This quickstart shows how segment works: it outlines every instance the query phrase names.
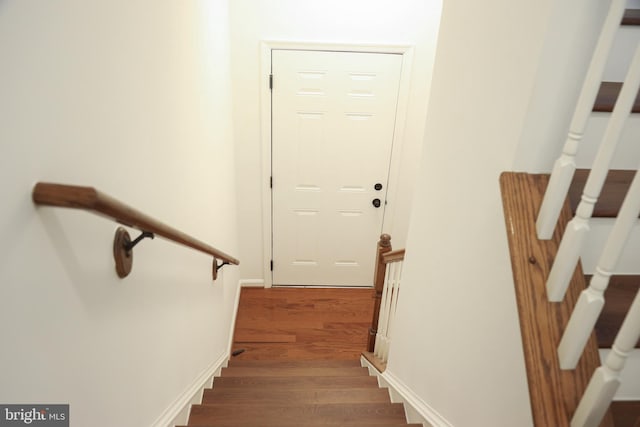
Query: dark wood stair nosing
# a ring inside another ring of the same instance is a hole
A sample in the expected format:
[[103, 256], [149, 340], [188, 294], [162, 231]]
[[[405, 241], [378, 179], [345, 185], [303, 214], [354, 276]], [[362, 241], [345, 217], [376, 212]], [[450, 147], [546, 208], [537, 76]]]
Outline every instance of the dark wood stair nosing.
[[224, 424], [245, 424], [259, 420], [265, 423], [279, 423], [287, 425], [303, 420], [311, 422], [324, 422], [330, 425], [343, 425], [349, 422], [359, 422], [363, 425], [375, 426], [375, 425], [406, 422], [403, 404], [397, 403], [380, 404], [375, 403], [335, 403], [330, 404], [258, 404], [246, 405], [240, 410], [236, 407], [224, 404], [192, 405], [190, 419], [192, 424], [203, 424], [215, 421]]
[[[611, 82], [606, 81], [602, 82], [592, 109], [593, 112], [605, 112], [609, 113], [612, 112], [621, 90], [622, 86], [622, 82]], [[640, 113], [640, 89], [632, 107], [632, 113]]]
[[[635, 296], [640, 289], [640, 275], [612, 275], [609, 280], [609, 284], [604, 294], [605, 304], [595, 326], [595, 332], [599, 348], [611, 348], [619, 330]], [[585, 275], [585, 283], [588, 285], [592, 276], [590, 275]], [[640, 340], [636, 344], [636, 348], [640, 348]]]
[[370, 376], [338, 377], [331, 377], [327, 376], [323, 377], [281, 377], [275, 376], [273, 377], [218, 377], [214, 379], [213, 388], [222, 387], [280, 387], [289, 388], [293, 387], [298, 388], [302, 387], [325, 388], [329, 388], [342, 387], [377, 386], [377, 378]]
[[621, 23], [621, 25], [632, 26], [639, 26], [640, 24], [640, 9], [626, 9], [623, 16]]
[[[597, 218], [615, 218], [619, 211], [625, 196], [637, 171], [633, 170], [611, 169], [608, 173], [600, 195], [593, 211], [592, 217]], [[572, 214], [575, 215], [576, 210], [579, 203], [591, 169], [576, 169], [573, 176], [569, 189], [567, 197], [570, 205]]]
[[267, 388], [247, 390], [243, 388], [214, 388], [205, 390], [202, 401], [202, 405], [217, 403], [223, 403], [231, 405], [239, 405], [270, 402], [276, 404], [280, 402], [317, 404], [322, 403], [392, 403], [387, 389], [372, 387], [349, 388], [345, 387], [329, 389], [303, 388]]

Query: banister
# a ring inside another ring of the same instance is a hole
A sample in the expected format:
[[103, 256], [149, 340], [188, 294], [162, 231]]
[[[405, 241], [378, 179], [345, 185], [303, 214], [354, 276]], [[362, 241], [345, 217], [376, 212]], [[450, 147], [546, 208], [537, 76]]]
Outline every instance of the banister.
[[384, 264], [386, 264], [394, 262], [403, 261], [404, 259], [405, 253], [405, 249], [398, 249], [400, 250], [396, 250], [384, 253], [382, 256], [382, 260]]
[[396, 309], [402, 266], [406, 249], [392, 250], [391, 236], [387, 234], [382, 234], [377, 245], [374, 279], [375, 298], [373, 316], [368, 338], [367, 349], [362, 355], [381, 372], [385, 371], [391, 337], [389, 333]]
[[[239, 265], [239, 260], [207, 244], [161, 222], [123, 203], [118, 200], [91, 187], [68, 185], [54, 183], [38, 182], [33, 189], [32, 196], [34, 203], [41, 205], [79, 209], [87, 210], [112, 219], [121, 224], [138, 229], [144, 233], [156, 234], [172, 241], [213, 256], [213, 280], [217, 278], [217, 270], [227, 264]], [[114, 243], [114, 256], [116, 260], [116, 269], [120, 277], [126, 277], [130, 271], [132, 259], [131, 246], [126, 247], [131, 241], [126, 230], [120, 227], [116, 232]], [[223, 261], [217, 265], [217, 260]]]

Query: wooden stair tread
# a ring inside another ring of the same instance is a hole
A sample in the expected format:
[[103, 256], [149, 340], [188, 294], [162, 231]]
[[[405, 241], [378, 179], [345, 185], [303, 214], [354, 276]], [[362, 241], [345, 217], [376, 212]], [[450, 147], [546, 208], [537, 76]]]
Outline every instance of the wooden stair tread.
[[[239, 424], [223, 424], [219, 423], [211, 424], [190, 424], [187, 426], [176, 426], [179, 427], [254, 427], [282, 427], [283, 425], [279, 422], [273, 423], [262, 421], [250, 422]], [[423, 427], [423, 424], [411, 424], [392, 422], [393, 423], [380, 424], [376, 424], [376, 427]], [[328, 425], [323, 422], [304, 422], [304, 427], [325, 427]], [[347, 427], [367, 427], [367, 424], [349, 422], [340, 424], [339, 425]], [[291, 424], [297, 427], [301, 424]]]
[[640, 401], [613, 401], [611, 408], [615, 424], [615, 427], [640, 427]]
[[294, 367], [280, 368], [253, 366], [232, 366], [222, 369], [222, 377], [250, 377], [289, 376], [293, 377], [302, 376], [342, 376], [346, 377], [357, 376], [369, 376], [368, 369], [361, 367]]
[[[605, 304], [597, 322], [595, 329], [599, 347], [602, 348], [611, 348], [616, 335], [621, 326], [625, 316], [629, 309], [635, 296], [640, 289], [640, 275], [613, 275], [610, 279], [608, 288], [605, 292]], [[585, 276], [586, 282], [588, 285], [591, 276]], [[640, 339], [636, 345], [636, 348], [640, 348]]]
[[[546, 281], [566, 224], [571, 216], [569, 205], [565, 204], [552, 239], [544, 241], [538, 240], [535, 228], [536, 217], [548, 180], [548, 175], [535, 175], [523, 173], [503, 173], [500, 177], [502, 196], [521, 331], [534, 425], [541, 426], [568, 427], [569, 421], [581, 398], [593, 372], [601, 364], [594, 333], [589, 341], [576, 370], [560, 370], [557, 354], [557, 347], [578, 296], [585, 286], [580, 263], [576, 268], [565, 299], [562, 303], [549, 303], [546, 294]], [[613, 422], [609, 410], [600, 426], [613, 427]]]
[[190, 419], [192, 424], [205, 424], [211, 422], [218, 422], [232, 425], [253, 422], [260, 419], [260, 423], [279, 423], [283, 426], [288, 425], [303, 425], [307, 422], [322, 422], [328, 425], [346, 425], [350, 423], [358, 423], [369, 426], [392, 423], [401, 423], [405, 421], [404, 409], [402, 404], [358, 403], [339, 403], [337, 404], [256, 404], [244, 405], [241, 410], [237, 407], [223, 404], [196, 405], [192, 407]]
[[[391, 402], [388, 390], [379, 387], [375, 376], [370, 376], [367, 369], [360, 366], [358, 360], [320, 361], [298, 360], [231, 360], [231, 367], [221, 369], [221, 376], [214, 379], [213, 388], [204, 390], [202, 405], [192, 405], [188, 427], [290, 427], [303, 425], [307, 427], [333, 426], [354, 427], [394, 427], [407, 426], [403, 404]], [[410, 424], [415, 427], [420, 425]]]
[[621, 22], [622, 25], [640, 25], [640, 9], [626, 9]]
[[205, 390], [202, 404], [209, 404], [222, 403], [232, 405], [238, 405], [252, 403], [275, 404], [286, 402], [290, 404], [362, 403], [391, 403], [388, 391], [384, 389], [374, 387], [360, 388], [323, 389], [303, 388], [273, 389], [275, 388], [251, 389], [228, 388], [217, 387]]
[[[635, 175], [635, 170], [609, 170], [603, 189], [594, 208], [593, 217], [610, 218], [615, 218], [620, 209], [621, 205]], [[574, 174], [568, 193], [568, 197], [572, 213], [575, 214], [578, 205], [581, 199], [582, 193], [590, 171], [589, 169], [577, 169]]]
[[[612, 112], [622, 87], [622, 82], [602, 82], [593, 107], [593, 112]], [[640, 113], [640, 90], [632, 108], [632, 113]]]
[[214, 388], [221, 387], [239, 387], [302, 388], [308, 387], [315, 388], [323, 388], [352, 387], [356, 388], [373, 386], [377, 387], [377, 378], [368, 376], [337, 377], [316, 377], [312, 376], [300, 377], [294, 377], [286, 376], [282, 377], [274, 376], [269, 377], [224, 377], [216, 378], [214, 382]]
[[229, 363], [229, 367], [261, 367], [284, 368], [303, 368], [307, 367], [324, 368], [346, 368], [350, 367], [357, 368], [361, 368], [360, 360], [260, 360], [238, 359], [232, 359]]

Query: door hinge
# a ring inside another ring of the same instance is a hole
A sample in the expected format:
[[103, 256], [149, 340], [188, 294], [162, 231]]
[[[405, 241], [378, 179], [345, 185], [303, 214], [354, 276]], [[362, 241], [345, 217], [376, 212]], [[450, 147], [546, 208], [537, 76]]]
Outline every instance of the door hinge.
[[274, 177], [270, 176], [270, 188], [273, 188], [273, 178]]
[[269, 89], [272, 90], [273, 88], [273, 74], [270, 74], [269, 77]]
[[270, 271], [273, 271], [273, 266], [274, 264], [272, 259], [270, 262]]

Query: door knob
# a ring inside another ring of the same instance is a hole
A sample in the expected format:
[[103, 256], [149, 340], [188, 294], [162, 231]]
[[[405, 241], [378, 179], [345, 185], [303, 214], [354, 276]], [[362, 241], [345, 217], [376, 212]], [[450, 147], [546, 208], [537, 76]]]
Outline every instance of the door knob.
[[380, 191], [383, 187], [384, 186], [380, 183], [376, 183], [374, 186], [374, 188], [376, 191]]
[[376, 198], [372, 200], [372, 203], [375, 208], [379, 208], [381, 205], [381, 200], [377, 198]]

